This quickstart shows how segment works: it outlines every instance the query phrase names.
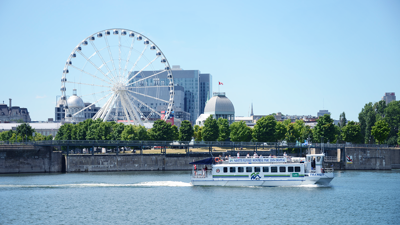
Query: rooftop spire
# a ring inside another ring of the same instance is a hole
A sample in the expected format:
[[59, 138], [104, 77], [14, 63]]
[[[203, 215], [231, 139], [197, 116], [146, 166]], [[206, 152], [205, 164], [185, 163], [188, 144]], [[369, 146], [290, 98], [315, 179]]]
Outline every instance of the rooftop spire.
[[251, 103], [251, 111], [250, 116], [251, 116], [255, 115], [253, 113], [253, 103]]

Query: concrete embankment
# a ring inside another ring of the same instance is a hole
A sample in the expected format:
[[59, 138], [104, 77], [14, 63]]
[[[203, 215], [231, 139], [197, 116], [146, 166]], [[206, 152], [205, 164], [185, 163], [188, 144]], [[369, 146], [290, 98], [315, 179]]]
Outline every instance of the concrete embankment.
[[94, 172], [117, 171], [162, 171], [191, 170], [193, 166], [188, 163], [209, 157], [209, 155], [192, 156], [180, 155], [167, 155], [161, 154], [147, 155], [130, 154], [126, 155], [76, 155], [69, 155], [67, 158], [67, 165], [66, 172]]
[[[60, 152], [53, 151], [52, 147], [44, 147], [24, 145], [0, 145], [0, 174], [13, 173], [40, 173], [63, 172], [94, 172], [117, 171], [156, 171], [191, 170], [193, 166], [188, 163], [203, 159], [210, 156], [209, 154], [199, 154], [191, 153], [190, 155], [180, 154], [121, 154], [117, 155], [113, 154], [101, 154], [91, 155], [81, 154], [65, 156]], [[332, 166], [336, 169], [359, 170], [377, 170], [400, 169], [400, 148], [371, 148], [347, 147], [342, 153], [338, 154], [331, 152], [331, 155], [337, 155], [341, 162], [329, 162], [327, 166]], [[352, 163], [347, 163], [346, 158], [352, 158]], [[218, 152], [213, 155], [218, 155]]]
[[40, 147], [28, 145], [0, 145], [0, 173], [4, 174], [7, 173], [36, 173], [57, 172], [62, 172], [63, 159], [64, 157], [61, 152], [54, 151], [49, 147]]

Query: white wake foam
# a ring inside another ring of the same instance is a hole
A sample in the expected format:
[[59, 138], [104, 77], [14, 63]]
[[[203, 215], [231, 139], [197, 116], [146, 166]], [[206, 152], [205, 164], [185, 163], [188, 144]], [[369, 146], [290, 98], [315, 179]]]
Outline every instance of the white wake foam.
[[99, 183], [90, 183], [68, 184], [52, 184], [32, 185], [0, 185], [0, 188], [75, 188], [96, 187], [186, 187], [193, 186], [189, 183], [188, 183], [177, 181], [155, 181], [151, 182], [144, 182], [133, 184], [121, 184]]

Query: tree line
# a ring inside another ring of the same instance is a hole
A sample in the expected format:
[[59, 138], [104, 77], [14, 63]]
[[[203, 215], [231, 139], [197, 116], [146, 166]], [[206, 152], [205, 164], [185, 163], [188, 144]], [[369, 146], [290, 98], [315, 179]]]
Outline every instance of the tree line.
[[13, 130], [6, 131], [0, 132], [0, 141], [20, 142], [27, 141], [36, 141], [53, 140], [53, 136], [51, 135], [43, 135], [35, 131], [30, 125], [26, 123], [22, 123], [17, 127], [15, 131]]
[[[189, 121], [183, 121], [180, 128], [162, 120], [155, 121], [151, 129], [147, 129], [143, 126], [137, 125], [125, 125], [120, 123], [89, 119], [77, 124], [62, 124], [54, 140], [128, 140], [189, 141], [193, 139], [197, 141], [222, 141], [245, 142], [279, 142], [284, 140], [288, 142], [302, 142], [306, 140], [317, 142], [343, 143], [348, 142], [359, 144], [364, 143], [371, 144], [376, 143], [392, 145], [400, 144], [400, 101], [392, 101], [387, 106], [384, 100], [379, 102], [366, 104], [359, 114], [359, 122], [347, 121], [344, 111], [340, 116], [338, 125], [334, 125], [334, 121], [328, 114], [317, 119], [317, 125], [312, 129], [302, 120], [298, 120], [292, 123], [290, 119], [283, 121], [277, 121], [273, 115], [265, 116], [258, 120], [253, 128], [248, 127], [243, 121], [234, 122], [230, 125], [227, 119], [208, 117], [201, 128], [198, 124], [193, 127]], [[52, 135], [45, 136], [36, 132], [28, 124], [24, 123], [17, 127], [16, 131], [0, 132], [0, 141], [47, 140], [52, 140]]]

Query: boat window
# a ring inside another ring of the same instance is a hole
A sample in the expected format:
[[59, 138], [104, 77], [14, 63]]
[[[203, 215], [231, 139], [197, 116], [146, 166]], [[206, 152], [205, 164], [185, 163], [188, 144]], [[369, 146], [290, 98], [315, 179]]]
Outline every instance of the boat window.
[[271, 172], [276, 173], [277, 171], [277, 167], [271, 167]]
[[263, 172], [269, 172], [269, 167], [263, 167]]
[[230, 173], [235, 173], [236, 169], [236, 167], [230, 167]]
[[294, 172], [293, 167], [288, 167], [288, 172], [293, 172], [293, 170]]
[[228, 171], [227, 167], [223, 167], [223, 172], [225, 173], [229, 172]]
[[244, 172], [244, 167], [238, 167], [238, 172], [242, 172], [240, 173]]
[[246, 172], [252, 172], [252, 167], [246, 167]]
[[254, 167], [254, 172], [260, 172], [260, 167]]
[[281, 172], [286, 172], [286, 167], [280, 167], [279, 170]]
[[295, 167], [295, 172], [300, 172], [300, 167], [295, 166], [297, 167]]

